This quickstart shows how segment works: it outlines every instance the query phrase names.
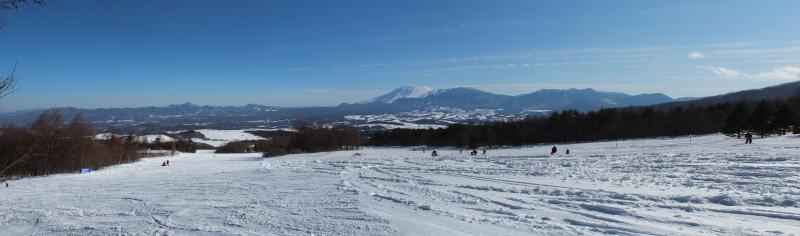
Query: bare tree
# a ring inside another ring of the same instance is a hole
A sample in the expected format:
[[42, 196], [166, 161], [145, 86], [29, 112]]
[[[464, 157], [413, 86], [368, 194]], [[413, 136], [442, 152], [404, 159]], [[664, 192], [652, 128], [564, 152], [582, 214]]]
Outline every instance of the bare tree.
[[[16, 70], [16, 65], [9, 76], [0, 77], [0, 100], [12, 93], [13, 93], [17, 82], [14, 73]], [[26, 4], [43, 5], [46, 0], [0, 0], [0, 11], [7, 10], [18, 10], [21, 5]], [[38, 140], [31, 147], [14, 161], [14, 162], [0, 170], [0, 182], [5, 182], [5, 172], [13, 166], [29, 158], [35, 149], [42, 140]], [[0, 18], [0, 28], [3, 28], [4, 22]]]
[[24, 4], [33, 3], [31, 4], [43, 5], [45, 2], [45, 0], [0, 0], [0, 10], [7, 10], [12, 9], [16, 10], [18, 9], [20, 5]]
[[12, 70], [11, 74], [0, 79], [0, 100], [1, 100], [10, 94], [14, 92], [16, 85], [16, 80], [14, 74], [15, 70]]
[[[43, 5], [45, 2], [45, 0], [0, 0], [0, 11], [9, 10], [18, 10], [20, 6], [28, 4], [39, 5]], [[0, 99], [1, 99], [13, 92], [16, 84], [16, 80], [14, 76], [14, 70], [10, 75], [0, 78]], [[4, 27], [4, 22], [0, 18], [0, 28]]]
[[[0, 11], [5, 10], [18, 10], [20, 6], [29, 4], [38, 5], [44, 5], [45, 1], [46, 0], [0, 0]], [[4, 24], [4, 23], [0, 18], [0, 26], [1, 28]]]

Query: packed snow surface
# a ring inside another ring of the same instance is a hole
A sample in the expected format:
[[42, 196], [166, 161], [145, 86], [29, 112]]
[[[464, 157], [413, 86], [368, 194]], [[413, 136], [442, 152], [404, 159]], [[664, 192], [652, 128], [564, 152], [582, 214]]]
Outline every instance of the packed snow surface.
[[213, 146], [218, 147], [222, 146], [228, 142], [234, 141], [255, 140], [260, 140], [265, 138], [246, 132], [248, 130], [227, 130], [205, 129], [200, 129], [196, 131], [200, 133], [206, 138], [205, 139], [195, 138], [191, 140], [195, 142], [205, 143]]
[[[548, 156], [550, 145], [487, 150], [487, 155], [468, 156], [468, 150], [439, 149], [440, 157], [430, 157], [431, 150], [400, 148], [369, 148], [361, 150], [297, 155], [263, 159], [256, 154], [215, 155], [211, 153], [185, 154], [170, 158], [171, 167], [158, 166], [165, 158], [153, 158], [83, 174], [65, 174], [16, 180], [0, 189], [0, 235], [61, 235], [65, 234], [182, 235], [444, 235], [572, 235], [617, 234], [674, 235], [800, 235], [800, 138], [787, 136], [754, 140], [754, 144], [746, 145], [740, 140], [719, 135], [697, 137], [558, 145], [560, 155]], [[572, 155], [562, 154], [568, 148]]]

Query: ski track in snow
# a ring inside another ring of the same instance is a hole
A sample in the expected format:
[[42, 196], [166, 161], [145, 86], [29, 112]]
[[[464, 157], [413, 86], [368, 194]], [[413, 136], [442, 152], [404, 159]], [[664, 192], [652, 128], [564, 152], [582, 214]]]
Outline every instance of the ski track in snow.
[[718, 135], [687, 138], [656, 139], [559, 145], [560, 150], [570, 149], [572, 155], [547, 156], [550, 145], [489, 150], [486, 156], [471, 157], [454, 149], [439, 149], [440, 157], [407, 148], [369, 148], [357, 151], [365, 155], [353, 156], [356, 151], [305, 154], [263, 159], [256, 154], [186, 154], [171, 158], [171, 167], [158, 166], [164, 158], [145, 159], [136, 163], [111, 167], [88, 174], [65, 174], [16, 180], [0, 192], [0, 235], [106, 235], [110, 234], [143, 235], [469, 235], [569, 235], [615, 234], [676, 235], [800, 235], [800, 137], [787, 136], [754, 140], [756, 144], [744, 145], [738, 140]]

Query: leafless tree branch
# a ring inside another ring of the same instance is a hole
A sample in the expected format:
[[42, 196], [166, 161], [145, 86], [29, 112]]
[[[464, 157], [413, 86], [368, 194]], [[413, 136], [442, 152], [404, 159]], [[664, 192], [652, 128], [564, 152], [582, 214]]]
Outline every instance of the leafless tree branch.
[[45, 0], [0, 0], [0, 10], [18, 9], [21, 4], [26, 4], [28, 3], [33, 4], [40, 5], [44, 4]]
[[15, 75], [16, 66], [15, 66], [10, 75], [6, 76], [1, 79], [0, 80], [0, 100], [1, 100], [7, 96], [15, 91], [17, 82]]
[[[45, 0], [0, 0], [0, 10], [18, 10], [20, 6], [24, 4], [43, 5], [45, 4]], [[2, 28], [4, 24], [4, 23], [0, 18], [0, 28]]]

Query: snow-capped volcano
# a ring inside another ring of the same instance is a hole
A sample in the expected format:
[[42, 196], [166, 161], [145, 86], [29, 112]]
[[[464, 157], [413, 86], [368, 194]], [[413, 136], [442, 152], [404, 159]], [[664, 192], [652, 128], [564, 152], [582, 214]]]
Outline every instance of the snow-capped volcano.
[[407, 85], [398, 88], [384, 95], [379, 96], [374, 98], [359, 102], [359, 104], [372, 103], [385, 103], [387, 104], [392, 103], [398, 99], [407, 98], [420, 98], [434, 90], [428, 87], [420, 87], [412, 85]]

